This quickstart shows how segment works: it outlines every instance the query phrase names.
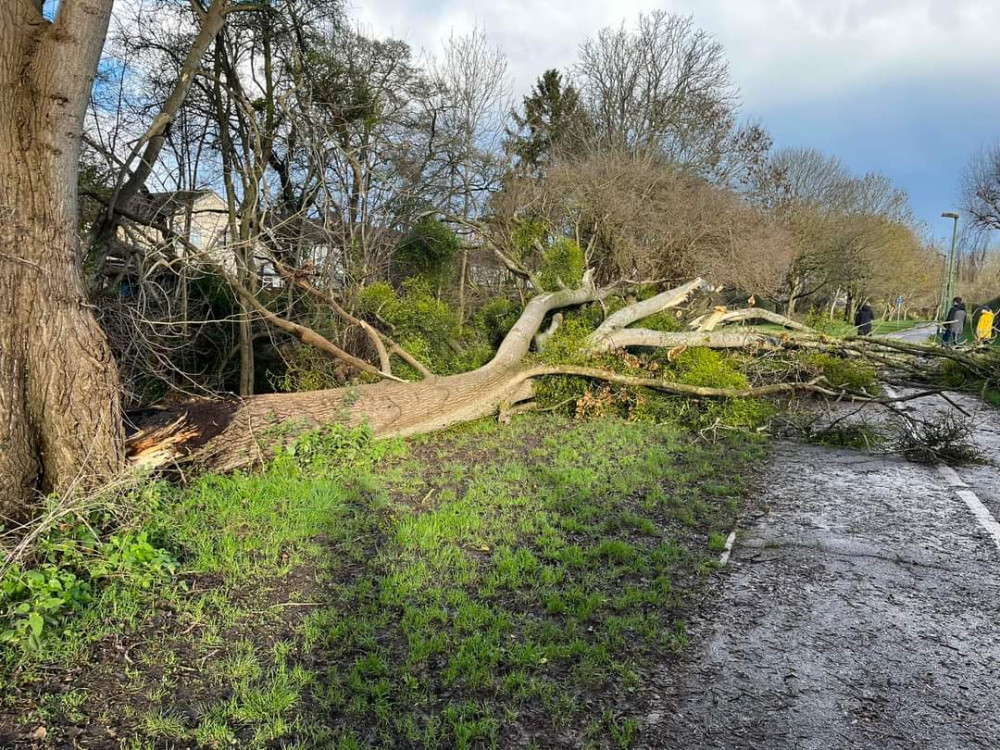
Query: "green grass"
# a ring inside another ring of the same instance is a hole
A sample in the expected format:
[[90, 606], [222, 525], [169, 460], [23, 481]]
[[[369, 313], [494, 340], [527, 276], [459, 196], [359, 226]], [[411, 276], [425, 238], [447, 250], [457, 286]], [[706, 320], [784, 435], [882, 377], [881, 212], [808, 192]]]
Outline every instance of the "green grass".
[[[687, 642], [684, 624], [744, 503], [751, 467], [764, 456], [765, 442], [730, 432], [711, 446], [678, 427], [609, 419], [581, 420], [527, 415], [504, 427], [491, 420], [411, 441], [372, 441], [361, 431], [332, 430], [311, 437], [260, 474], [200, 478], [184, 489], [162, 488], [163, 502], [146, 522], [149, 534], [173, 553], [182, 567], [177, 578], [152, 590], [115, 581], [103, 586], [72, 628], [26, 655], [7, 652], [2, 665], [8, 685], [0, 702], [0, 740], [44, 723], [54, 740], [66, 740], [72, 726], [85, 727], [93, 744], [120, 742], [126, 747], [401, 747], [446, 748], [503, 747], [515, 741], [585, 747], [629, 747], [636, 744], [647, 707], [644, 686]], [[64, 679], [87, 690], [61, 692]]]

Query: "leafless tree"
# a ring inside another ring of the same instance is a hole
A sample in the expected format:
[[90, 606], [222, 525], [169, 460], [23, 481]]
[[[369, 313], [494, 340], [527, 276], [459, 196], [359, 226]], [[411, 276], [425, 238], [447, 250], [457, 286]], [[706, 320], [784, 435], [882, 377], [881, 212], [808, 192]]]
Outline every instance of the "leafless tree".
[[674, 162], [710, 168], [718, 164], [733, 126], [737, 96], [721, 44], [695, 25], [693, 19], [655, 10], [651, 15], [640, 15], [635, 27], [605, 28], [581, 45], [578, 61], [572, 70], [593, 126], [593, 139], [599, 146], [621, 151], [652, 150], [661, 153]]
[[962, 204], [974, 228], [987, 235], [994, 230], [1000, 230], [1000, 141], [981, 148], [973, 155], [967, 164], [962, 176]]

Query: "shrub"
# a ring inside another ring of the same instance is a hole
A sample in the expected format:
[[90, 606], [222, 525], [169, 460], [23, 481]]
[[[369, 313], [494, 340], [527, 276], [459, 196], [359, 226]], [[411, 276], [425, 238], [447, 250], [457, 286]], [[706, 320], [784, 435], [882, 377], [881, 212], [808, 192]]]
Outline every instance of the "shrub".
[[[15, 565], [7, 570], [0, 581], [0, 643], [36, 651], [46, 636], [61, 634], [72, 626], [73, 617], [93, 602], [98, 588], [111, 581], [147, 589], [174, 576], [179, 566], [172, 554], [161, 547], [146, 528], [113, 530], [114, 515], [105, 507], [82, 513], [51, 527], [39, 536], [34, 557], [29, 562]], [[129, 502], [145, 512], [156, 511], [160, 502], [161, 485], [151, 484], [136, 492]]]
[[636, 324], [636, 327], [663, 332], [679, 332], [685, 330], [683, 320], [676, 314], [668, 310], [656, 314], [645, 319]]
[[[672, 365], [672, 377], [682, 383], [702, 387], [737, 389], [749, 388], [750, 384], [745, 374], [736, 368], [737, 359], [706, 348], [695, 348], [684, 351]], [[711, 426], [717, 423], [727, 427], [742, 429], [755, 429], [766, 423], [777, 410], [770, 402], [753, 398], [733, 398], [718, 400], [707, 400], [696, 403], [691, 408], [682, 411], [682, 420], [699, 427]]]
[[454, 260], [458, 253], [460, 242], [457, 236], [446, 224], [431, 217], [425, 217], [415, 224], [400, 242], [396, 250], [395, 260], [400, 271], [406, 276], [421, 276], [436, 286], [453, 270]]
[[435, 297], [428, 279], [416, 276], [404, 282], [401, 296], [389, 284], [382, 282], [365, 287], [359, 297], [359, 305], [362, 311], [371, 315], [377, 314], [392, 326], [396, 338], [403, 347], [435, 373], [444, 374], [451, 370], [454, 353], [448, 345], [448, 341], [459, 338], [461, 332], [457, 313], [446, 303]]
[[384, 316], [403, 338], [409, 335], [421, 335], [434, 344], [443, 344], [448, 339], [459, 335], [457, 314], [448, 304], [436, 298], [427, 280], [419, 279], [411, 279], [404, 283], [403, 295], [398, 301]]
[[497, 297], [489, 300], [477, 311], [474, 321], [475, 325], [482, 333], [488, 342], [497, 347], [516, 322], [521, 312], [521, 306], [505, 297]]
[[574, 364], [579, 364], [588, 359], [582, 355], [583, 342], [594, 329], [594, 325], [583, 315], [568, 312], [564, 314], [563, 323], [548, 340], [540, 356], [543, 361], [551, 363]]
[[547, 292], [560, 288], [560, 282], [567, 287], [574, 288], [578, 286], [582, 280], [585, 269], [585, 259], [583, 251], [575, 241], [567, 238], [559, 238], [543, 254], [541, 267], [540, 280], [543, 287]]
[[736, 389], [747, 389], [749, 385], [746, 376], [735, 367], [732, 360], [714, 350], [700, 347], [688, 349], [682, 353], [672, 365], [672, 375], [678, 382], [694, 386]]
[[567, 414], [575, 413], [577, 401], [587, 393], [591, 381], [580, 377], [559, 375], [541, 378], [536, 381], [534, 387], [535, 399], [541, 408]]
[[746, 398], [737, 398], [709, 402], [700, 419], [695, 420], [698, 424], [712, 425], [717, 422], [721, 425], [732, 428], [752, 430], [764, 425], [777, 412], [777, 408], [771, 403], [762, 399]]
[[484, 365], [491, 360], [495, 352], [493, 347], [485, 343], [473, 343], [466, 346], [462, 352], [452, 355], [446, 365], [446, 374], [454, 374], [471, 371]]
[[528, 252], [532, 251], [536, 244], [544, 244], [548, 233], [545, 223], [539, 220], [527, 219], [520, 219], [516, 224], [512, 233], [512, 241], [516, 249], [522, 252]]
[[877, 393], [878, 389], [875, 368], [866, 363], [825, 353], [813, 353], [802, 358], [802, 363], [815, 375], [821, 375], [836, 387], [859, 391], [864, 389], [871, 393]]
[[386, 282], [377, 282], [361, 289], [359, 296], [359, 307], [361, 311], [370, 315], [382, 315], [384, 310], [389, 309], [398, 304], [398, 297], [392, 286]]
[[400, 451], [400, 444], [390, 440], [376, 441], [371, 430], [367, 425], [349, 426], [338, 423], [332, 423], [304, 433], [295, 438], [289, 445], [278, 451], [274, 463], [268, 470], [279, 474], [288, 462], [318, 473], [353, 471], [362, 466], [373, 466], [389, 455], [395, 455]]

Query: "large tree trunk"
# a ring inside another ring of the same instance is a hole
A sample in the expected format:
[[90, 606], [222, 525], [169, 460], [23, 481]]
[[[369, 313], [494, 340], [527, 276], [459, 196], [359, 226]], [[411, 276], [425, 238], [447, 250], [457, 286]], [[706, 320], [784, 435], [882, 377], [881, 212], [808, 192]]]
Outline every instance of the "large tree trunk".
[[286, 423], [304, 429], [330, 423], [357, 424], [364, 422], [379, 436], [405, 436], [441, 429], [493, 413], [505, 403], [514, 404], [531, 396], [530, 373], [524, 362], [535, 334], [550, 311], [564, 307], [598, 300], [611, 292], [595, 288], [588, 276], [581, 288], [541, 294], [531, 300], [489, 364], [472, 372], [443, 377], [430, 376], [418, 382], [383, 382], [374, 384], [302, 393], [261, 395], [242, 401], [224, 430], [207, 444], [196, 459], [214, 471], [225, 471], [257, 463], [268, 456], [276, 426]]
[[93, 484], [121, 470], [124, 457], [117, 370], [105, 338], [85, 300], [80, 269], [77, 227], [77, 172], [82, 121], [114, 0], [62, 0], [56, 22], [47, 23], [34, 0], [4, 0], [0, 5], [0, 513], [7, 517], [25, 515], [37, 491], [63, 490], [79, 478], [82, 485]]
[[375, 434], [382, 436], [405, 436], [434, 431], [494, 413], [504, 402], [514, 404], [531, 396], [527, 377], [515, 366], [488, 365], [473, 372], [444, 377], [433, 377], [417, 382], [385, 382], [361, 386], [300, 393], [260, 395], [242, 402], [224, 431], [209, 442], [197, 458], [205, 467], [215, 471], [227, 471], [259, 463], [268, 457], [279, 425], [294, 425], [296, 429], [308, 429], [332, 423], [352, 425], [367, 424]]
[[789, 317], [795, 314], [799, 297], [803, 290], [803, 285], [801, 281], [798, 277], [792, 277], [789, 282], [789, 289], [787, 301], [785, 307], [784, 314]]
[[[429, 375], [419, 382], [394, 381], [304, 393], [264, 395], [212, 407], [207, 415], [182, 413], [168, 425], [157, 426], [136, 436], [129, 445], [132, 461], [145, 466], [162, 465], [185, 456], [211, 471], [227, 471], [261, 463], [270, 457], [277, 444], [309, 429], [332, 423], [350, 425], [367, 424], [377, 436], [405, 436], [432, 431], [492, 414], [531, 398], [533, 379], [562, 373], [701, 398], [725, 398], [767, 396], [806, 390], [835, 397], [839, 394], [818, 381], [776, 384], [749, 389], [700, 388], [657, 378], [631, 378], [595, 368], [536, 364], [527, 358], [532, 341], [543, 347], [546, 335], [536, 335], [550, 311], [605, 299], [613, 290], [595, 288], [588, 271], [580, 288], [541, 294], [530, 300], [489, 364], [471, 372], [445, 377]], [[757, 308], [729, 311], [721, 307], [691, 323], [697, 330], [670, 333], [629, 327], [647, 317], [685, 303], [696, 290], [711, 288], [698, 279], [645, 300], [632, 303], [610, 315], [582, 344], [583, 353], [598, 354], [633, 346], [680, 349], [689, 347], [773, 349], [826, 346], [827, 340], [798, 322]], [[265, 319], [359, 370], [379, 374], [373, 366], [347, 354], [311, 330], [279, 318], [258, 302], [256, 307]], [[712, 332], [715, 326], [761, 319], [800, 331], [793, 344], [786, 335], [770, 335], [750, 330]], [[326, 296], [300, 279], [297, 283], [319, 299]], [[242, 298], [253, 300], [253, 294], [236, 284], [234, 288]], [[555, 315], [548, 334], [556, 329], [559, 315]], [[200, 445], [191, 456], [189, 443]], [[393, 350], [404, 355], [393, 342]]]

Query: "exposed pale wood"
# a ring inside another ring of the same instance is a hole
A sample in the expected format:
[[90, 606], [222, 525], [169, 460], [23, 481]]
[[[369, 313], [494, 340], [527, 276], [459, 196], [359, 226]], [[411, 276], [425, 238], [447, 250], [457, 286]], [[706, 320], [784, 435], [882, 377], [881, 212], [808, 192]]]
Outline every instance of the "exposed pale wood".
[[136, 433], [126, 441], [126, 453], [129, 463], [134, 466], [148, 468], [157, 467], [183, 456], [185, 444], [200, 436], [199, 430], [188, 423], [187, 416], [183, 415], [171, 423], [161, 427]]
[[719, 326], [737, 322], [754, 321], [764, 321], [790, 329], [806, 333], [817, 333], [814, 329], [790, 318], [780, 314], [758, 308], [749, 308], [729, 311], [724, 308], [718, 308], [707, 316], [703, 316], [692, 321], [691, 326], [699, 331], [712, 331]]
[[591, 338], [595, 342], [607, 335], [624, 328], [637, 321], [682, 304], [697, 290], [707, 288], [706, 283], [700, 277], [691, 281], [652, 297], [646, 300], [628, 305], [612, 314], [600, 325]]

